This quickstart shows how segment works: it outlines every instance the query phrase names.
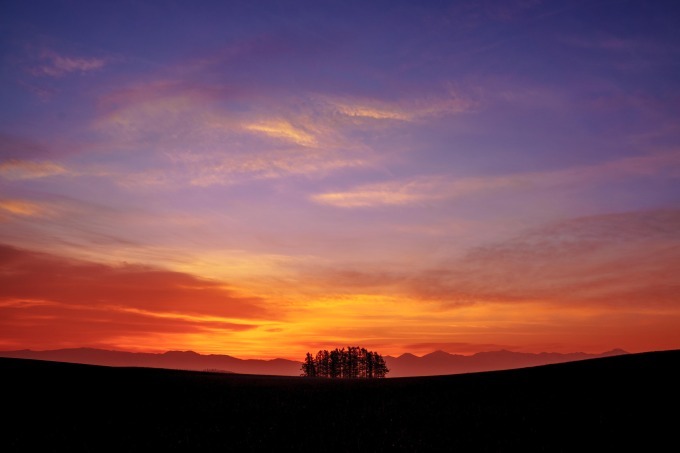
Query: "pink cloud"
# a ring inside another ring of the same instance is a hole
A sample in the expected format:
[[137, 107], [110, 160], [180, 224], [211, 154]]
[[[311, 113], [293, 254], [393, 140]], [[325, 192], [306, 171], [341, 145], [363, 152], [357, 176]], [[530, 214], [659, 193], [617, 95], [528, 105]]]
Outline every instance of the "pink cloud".
[[408, 179], [366, 184], [342, 191], [329, 192], [312, 195], [311, 200], [318, 203], [343, 208], [363, 208], [379, 206], [395, 206], [414, 205], [425, 202], [449, 200], [480, 193], [518, 191], [530, 189], [547, 189], [605, 182], [622, 179], [638, 177], [648, 177], [660, 174], [680, 175], [680, 150], [628, 157], [598, 164], [552, 171], [473, 177], [456, 178], [439, 175], [420, 176]]
[[617, 306], [642, 309], [675, 310], [680, 302], [680, 292], [673, 272], [680, 267], [680, 249], [678, 245], [680, 226], [680, 210], [657, 210], [583, 217], [553, 224], [529, 231], [507, 240], [473, 248], [461, 256], [425, 269], [416, 266], [411, 270], [388, 270], [377, 265], [351, 268], [306, 269], [306, 282], [341, 293], [397, 294], [422, 301], [436, 301], [446, 307], [493, 303], [517, 303], [536, 302], [566, 306], [588, 306], [609, 309]]
[[188, 274], [144, 266], [134, 265], [113, 266], [72, 259], [0, 245], [0, 268], [7, 271], [0, 274], [0, 301], [44, 301], [52, 307], [106, 310], [113, 307], [117, 310], [162, 318], [176, 316], [198, 319], [202, 317], [229, 318], [262, 318], [266, 313], [258, 299], [235, 296], [223, 282], [204, 279]]
[[0, 177], [9, 180], [18, 180], [43, 178], [52, 176], [68, 174], [68, 170], [63, 165], [48, 161], [40, 161], [11, 159], [0, 163]]
[[481, 301], [534, 301], [606, 307], [622, 306], [639, 308], [652, 307], [675, 310], [680, 300], [680, 294], [673, 271], [680, 266], [680, 250], [678, 246], [678, 232], [680, 228], [680, 210], [656, 210], [584, 217], [550, 225], [528, 232], [509, 240], [473, 249], [460, 259], [450, 262], [447, 267], [423, 273], [412, 281], [412, 289], [422, 297], [439, 299], [447, 303], [467, 303]]
[[38, 58], [41, 63], [31, 68], [30, 71], [33, 75], [39, 76], [60, 77], [66, 74], [73, 73], [85, 73], [101, 69], [106, 65], [107, 61], [101, 58], [90, 58], [66, 56], [57, 53], [49, 49], [45, 49], [40, 53]]

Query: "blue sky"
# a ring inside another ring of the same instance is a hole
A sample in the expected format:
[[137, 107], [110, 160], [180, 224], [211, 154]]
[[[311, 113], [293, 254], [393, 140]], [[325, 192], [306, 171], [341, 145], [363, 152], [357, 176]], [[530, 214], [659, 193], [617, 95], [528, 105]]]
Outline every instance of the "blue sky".
[[[677, 347], [678, 288], [671, 271], [679, 265], [680, 83], [679, 9], [674, 2], [612, 1], [586, 2], [520, 1], [362, 2], [79, 2], [5, 2], [0, 20], [0, 242], [36, 264], [22, 269], [27, 274], [58, 260], [130, 274], [144, 268], [219, 284], [246, 308], [226, 317], [217, 305], [214, 314], [227, 328], [197, 324], [191, 301], [163, 309], [117, 299], [95, 310], [103, 317], [123, 312], [148, 320], [188, 319], [187, 332], [141, 334], [123, 322], [119, 330], [79, 337], [7, 333], [0, 346], [87, 345], [149, 350], [185, 347], [258, 357], [354, 341], [395, 354], [417, 344], [440, 344], [452, 352], [475, 352], [488, 343], [519, 350], [597, 350], [614, 347], [642, 350]], [[38, 297], [6, 275], [6, 329], [26, 322], [46, 331], [56, 323], [82, 322], [83, 315], [66, 296]], [[49, 319], [34, 313], [46, 305], [57, 307]], [[12, 269], [19, 265], [7, 254], [4, 267]], [[234, 332], [234, 323], [250, 326]]]

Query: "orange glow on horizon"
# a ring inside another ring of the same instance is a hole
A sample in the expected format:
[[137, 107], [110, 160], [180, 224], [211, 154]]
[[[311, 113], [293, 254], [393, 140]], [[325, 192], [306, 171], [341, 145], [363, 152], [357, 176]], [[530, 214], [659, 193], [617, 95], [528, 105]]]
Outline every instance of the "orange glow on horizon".
[[[180, 273], [131, 266], [119, 268], [4, 247], [2, 257], [6, 265], [14, 263], [14, 273], [3, 273], [0, 297], [2, 349], [24, 348], [41, 349], [89, 346], [143, 352], [164, 352], [168, 350], [193, 350], [200, 353], [226, 354], [241, 358], [285, 358], [297, 360], [306, 352], [358, 344], [395, 357], [406, 352], [422, 355], [438, 349], [453, 353], [471, 354], [483, 350], [507, 349], [526, 352], [601, 352], [620, 347], [633, 352], [662, 349], [680, 340], [677, 330], [680, 314], [674, 307], [626, 307], [613, 314], [607, 304], [574, 304], [562, 306], [551, 300], [519, 302], [480, 300], [470, 303], [452, 305], [407, 295], [398, 296], [364, 293], [319, 296], [296, 291], [286, 282], [268, 288], [268, 301], [259, 296], [247, 296], [249, 290]], [[29, 291], [23, 282], [41, 279], [42, 285]], [[59, 272], [59, 279], [45, 279], [46, 273]], [[274, 296], [277, 292], [287, 296], [278, 300]]]

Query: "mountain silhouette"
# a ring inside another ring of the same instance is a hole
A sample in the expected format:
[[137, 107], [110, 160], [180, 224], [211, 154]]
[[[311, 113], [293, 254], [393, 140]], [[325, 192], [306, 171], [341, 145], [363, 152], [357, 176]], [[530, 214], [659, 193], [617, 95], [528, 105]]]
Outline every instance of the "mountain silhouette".
[[[255, 359], [240, 359], [227, 355], [204, 355], [191, 351], [170, 351], [163, 353], [139, 353], [89, 348], [73, 348], [41, 351], [24, 350], [12, 351], [0, 351], [0, 357], [33, 359], [107, 366], [162, 368], [199, 371], [214, 370], [243, 374], [294, 376], [300, 376], [301, 362], [284, 359], [261, 360]], [[626, 354], [621, 348], [599, 354], [575, 353], [523, 353], [504, 350], [488, 352], [480, 352], [470, 356], [452, 354], [439, 350], [419, 357], [410, 353], [405, 353], [397, 357], [386, 356], [385, 360], [390, 371], [388, 377], [425, 376], [455, 374], [520, 368]]]
[[420, 357], [408, 353], [395, 357], [385, 356], [386, 364], [390, 370], [389, 377], [445, 375], [521, 368], [595, 358], [629, 354], [620, 348], [600, 354], [589, 354], [581, 352], [571, 353], [524, 353], [505, 350], [486, 352], [480, 352], [469, 356], [452, 354], [439, 350]]
[[264, 360], [251, 359], [247, 360], [240, 359], [227, 355], [204, 355], [191, 351], [170, 351], [163, 353], [138, 353], [88, 348], [75, 348], [43, 351], [22, 350], [18, 351], [0, 351], [0, 357], [33, 359], [84, 364], [125, 367], [137, 367], [160, 368], [201, 371], [206, 370], [215, 370], [243, 374], [279, 375], [296, 376], [300, 375], [300, 362], [282, 359]]

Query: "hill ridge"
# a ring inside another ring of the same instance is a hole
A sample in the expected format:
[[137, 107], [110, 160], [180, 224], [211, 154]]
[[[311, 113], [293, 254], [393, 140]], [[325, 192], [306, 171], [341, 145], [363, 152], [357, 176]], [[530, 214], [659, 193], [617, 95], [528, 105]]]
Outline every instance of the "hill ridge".
[[[667, 409], [677, 407], [680, 350], [614, 356], [521, 369], [459, 375], [410, 377], [380, 380], [320, 379], [278, 376], [259, 376], [145, 368], [117, 368], [33, 360], [0, 358], [0, 374], [7, 389], [11, 390], [3, 401], [8, 417], [2, 439], [7, 451], [147, 451], [151, 450], [264, 451], [318, 451], [320, 446], [336, 451], [537, 451], [625, 450], [662, 451], [674, 443], [675, 419], [667, 415]], [[64, 417], [64, 407], [70, 408], [69, 416]]]
[[[93, 348], [67, 348], [52, 350], [34, 351], [29, 349], [10, 351], [0, 351], [0, 357], [32, 359], [111, 366], [131, 366], [191, 370], [218, 369], [241, 374], [253, 374], [295, 376], [299, 376], [301, 362], [282, 358], [268, 359], [241, 359], [225, 354], [202, 354], [189, 350], [172, 350], [161, 353], [134, 352]], [[505, 350], [479, 352], [469, 356], [454, 354], [439, 350], [424, 355], [420, 357], [408, 352], [396, 357], [386, 356], [385, 360], [390, 371], [388, 377], [423, 376], [468, 373], [476, 372], [520, 368], [616, 355], [629, 354], [619, 348], [599, 354], [589, 354], [581, 352], [569, 353], [557, 353], [553, 352], [533, 353], [516, 352]]]

